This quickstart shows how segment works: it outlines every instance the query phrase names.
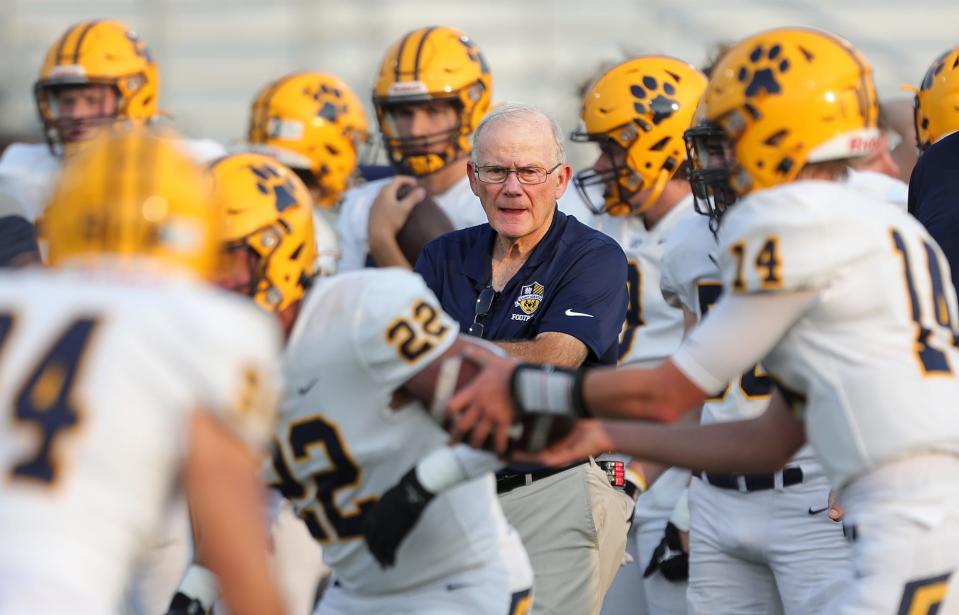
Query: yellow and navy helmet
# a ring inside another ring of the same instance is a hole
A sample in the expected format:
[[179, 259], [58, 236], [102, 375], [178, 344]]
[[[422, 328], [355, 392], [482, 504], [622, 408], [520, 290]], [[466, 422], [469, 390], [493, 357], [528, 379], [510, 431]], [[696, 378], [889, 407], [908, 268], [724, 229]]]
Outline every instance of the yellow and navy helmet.
[[713, 70], [695, 126], [685, 133], [692, 169], [689, 175], [698, 206], [718, 215], [735, 197], [793, 181], [807, 164], [855, 158], [873, 153], [880, 145], [880, 133], [877, 127], [878, 103], [870, 63], [846, 41], [828, 33], [802, 28], [780, 28], [749, 37], [727, 51]]
[[270, 156], [254, 153], [238, 153], [214, 161], [210, 166], [217, 196], [225, 211], [225, 247], [249, 249], [257, 260], [250, 292], [251, 297], [265, 310], [278, 313], [304, 296], [313, 276], [317, 258], [313, 224], [312, 201], [308, 190], [295, 173]]
[[[314, 180], [319, 193], [316, 204], [325, 208], [334, 206], [351, 183], [358, 162], [359, 148], [368, 141], [368, 127], [363, 107], [355, 93], [343, 82], [333, 75], [317, 72], [300, 72], [285, 76], [265, 86], [257, 95], [252, 105], [248, 141], [252, 144], [265, 147], [265, 151], [296, 171], [308, 184]], [[304, 177], [304, 171], [313, 176]]]
[[86, 120], [60, 120], [56, 93], [63, 87], [99, 84], [110, 86], [114, 91], [117, 99], [115, 112], [106, 116], [89, 120], [103, 122], [117, 120], [148, 121], [156, 115], [158, 102], [158, 70], [145, 44], [136, 33], [120, 22], [109, 20], [95, 20], [79, 23], [69, 28], [48, 50], [34, 89], [35, 100], [48, 142], [57, 151], [68, 140], [64, 138], [65, 122]]
[[[491, 74], [482, 53], [472, 40], [462, 32], [450, 27], [431, 26], [409, 32], [390, 48], [382, 62], [374, 91], [373, 100], [382, 136], [392, 163], [405, 173], [421, 176], [437, 172], [471, 151], [471, 135], [490, 107], [492, 82]], [[392, 106], [434, 100], [446, 100], [454, 102], [459, 114], [458, 125], [449, 131], [417, 138], [404, 137], [398, 133], [389, 112]], [[445, 144], [441, 152], [430, 151], [438, 144]]]
[[922, 151], [943, 137], [959, 130], [959, 47], [955, 47], [939, 56], [928, 69], [919, 87], [915, 92], [915, 107], [914, 114], [918, 149]]
[[45, 213], [43, 226], [48, 245], [48, 263], [54, 266], [80, 261], [88, 261], [107, 256], [130, 261], [148, 259], [211, 281], [214, 275], [222, 240], [222, 219], [207, 177], [181, 149], [173, 135], [157, 133], [144, 128], [120, 126], [103, 131], [76, 155], [68, 158]]
[[[668, 56], [643, 56], [628, 60], [610, 69], [595, 81], [584, 96], [581, 113], [581, 127], [570, 135], [573, 141], [594, 141], [600, 144], [615, 143], [626, 152], [625, 165], [611, 164], [610, 171], [598, 172], [590, 169], [579, 172], [574, 181], [584, 200], [595, 212], [616, 215], [642, 212], [656, 202], [667, 183], [682, 166], [687, 157], [683, 134], [692, 124], [693, 114], [706, 86], [706, 77], [690, 64]], [[594, 203], [587, 188], [592, 185], [604, 185], [606, 189], [603, 203]], [[632, 195], [647, 188], [652, 190], [643, 202], [634, 208], [628, 201]]]

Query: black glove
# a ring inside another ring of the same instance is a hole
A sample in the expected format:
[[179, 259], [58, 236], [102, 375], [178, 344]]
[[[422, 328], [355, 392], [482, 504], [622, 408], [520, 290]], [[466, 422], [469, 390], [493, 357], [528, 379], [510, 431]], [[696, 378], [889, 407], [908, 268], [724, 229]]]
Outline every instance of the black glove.
[[648, 565], [643, 574], [644, 578], [651, 577], [658, 569], [665, 578], [670, 581], [682, 581], [688, 579], [688, 554], [683, 550], [678, 528], [671, 522], [667, 522], [664, 537], [655, 550]]
[[211, 615], [212, 610], [207, 610], [203, 605], [199, 599], [193, 598], [179, 591], [173, 597], [165, 615]]
[[401, 478], [399, 482], [387, 491], [383, 495], [368, 513], [364, 515], [363, 532], [368, 548], [383, 568], [388, 568], [395, 564], [396, 553], [403, 540], [412, 531], [429, 502], [435, 496], [422, 486], [417, 477], [415, 466]]

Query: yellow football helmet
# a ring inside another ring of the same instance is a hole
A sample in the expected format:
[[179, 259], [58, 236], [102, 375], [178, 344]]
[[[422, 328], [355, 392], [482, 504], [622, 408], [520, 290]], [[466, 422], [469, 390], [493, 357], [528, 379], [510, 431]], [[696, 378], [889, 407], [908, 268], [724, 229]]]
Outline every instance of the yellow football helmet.
[[314, 274], [317, 257], [313, 225], [312, 201], [308, 190], [296, 174], [272, 157], [255, 153], [241, 153], [224, 157], [212, 163], [210, 168], [218, 198], [224, 207], [227, 249], [247, 249], [254, 257], [255, 263], [249, 295], [266, 311], [279, 312], [304, 296]]
[[360, 146], [368, 141], [368, 128], [363, 107], [355, 93], [343, 82], [333, 75], [317, 72], [301, 72], [285, 76], [265, 86], [257, 95], [252, 106], [248, 137], [249, 143], [260, 146], [296, 172], [308, 183], [315, 181], [319, 194], [316, 204], [325, 208], [333, 207], [350, 184], [357, 165]]
[[[79, 122], [98, 123], [120, 120], [146, 121], [156, 116], [158, 100], [158, 70], [145, 44], [136, 33], [120, 22], [108, 20], [94, 20], [77, 24], [68, 29], [48, 50], [34, 89], [35, 100], [48, 142], [55, 153], [59, 153], [63, 145], [71, 140], [69, 136], [71, 125]], [[97, 84], [111, 86], [116, 96], [115, 109], [100, 116], [82, 119], [65, 119], [60, 117], [59, 96], [64, 88]]]
[[922, 151], [943, 137], [959, 129], [959, 47], [955, 47], [939, 56], [928, 69], [919, 87], [915, 92], [915, 109], [914, 114], [918, 149]]
[[799, 28], [780, 28], [749, 37], [729, 50], [715, 66], [704, 96], [701, 121], [685, 134], [692, 168], [691, 183], [698, 207], [717, 215], [738, 196], [793, 181], [806, 164], [860, 157], [874, 152], [880, 145], [880, 133], [877, 127], [878, 105], [871, 67], [867, 60], [845, 40], [824, 32]]
[[[668, 182], [682, 166], [687, 158], [683, 133], [692, 123], [693, 114], [707, 84], [707, 78], [690, 64], [668, 56], [643, 56], [628, 60], [612, 68], [596, 80], [584, 96], [581, 113], [581, 127], [570, 135], [573, 141], [595, 141], [610, 159], [610, 170], [601, 172], [588, 169], [577, 173], [574, 182], [584, 200], [594, 212], [615, 215], [642, 212], [656, 202]], [[594, 203], [587, 188], [592, 185], [605, 185], [604, 202]], [[612, 143], [625, 150], [625, 164], [615, 164], [612, 153], [605, 148]], [[647, 188], [652, 189], [643, 202], [634, 208], [629, 202], [632, 195]]]
[[[455, 28], [432, 26], [409, 32], [390, 48], [382, 62], [374, 91], [373, 100], [381, 133], [391, 161], [403, 172], [418, 176], [435, 173], [471, 151], [471, 135], [489, 108], [491, 99], [492, 77], [482, 53], [468, 36]], [[458, 125], [449, 131], [413, 138], [399, 135], [390, 112], [392, 106], [432, 100], [448, 100], [454, 102], [459, 114]], [[441, 152], [433, 152], [437, 145], [444, 145]]]
[[213, 197], [209, 180], [178, 145], [174, 136], [135, 127], [118, 127], [105, 130], [74, 156], [68, 158], [45, 213], [43, 226], [48, 245], [48, 263], [55, 266], [70, 262], [94, 260], [105, 255], [131, 261], [145, 258], [188, 272], [205, 279], [212, 279], [221, 249], [222, 218]]

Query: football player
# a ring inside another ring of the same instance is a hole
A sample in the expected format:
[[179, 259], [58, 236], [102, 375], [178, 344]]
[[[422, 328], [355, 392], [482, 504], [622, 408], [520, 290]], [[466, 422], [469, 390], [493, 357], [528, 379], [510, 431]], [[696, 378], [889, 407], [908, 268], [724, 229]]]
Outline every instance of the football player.
[[[32, 221], [41, 216], [64, 156], [72, 153], [106, 126], [119, 122], [141, 125], [154, 122], [158, 114], [159, 81], [157, 65], [141, 37], [121, 22], [110, 20], [90, 20], [73, 25], [49, 47], [34, 87], [34, 96], [47, 144], [14, 143], [5, 149], [0, 160], [0, 176], [9, 176], [14, 194], [24, 205], [28, 219]], [[219, 144], [208, 140], [183, 140], [195, 159], [202, 161], [220, 156], [225, 152]]]
[[256, 473], [256, 450], [267, 443], [275, 418], [280, 337], [276, 325], [246, 303], [210, 288], [223, 227], [203, 177], [173, 140], [135, 131], [101, 136], [66, 166], [46, 215], [51, 270], [32, 268], [3, 275], [0, 293], [0, 398], [5, 419], [0, 430], [0, 464], [6, 477], [0, 489], [0, 613], [122, 613], [124, 588], [169, 506], [171, 495], [183, 490], [191, 502], [193, 515], [209, 529], [198, 538], [207, 563], [217, 575], [231, 613], [282, 613], [279, 596], [267, 565], [267, 542], [262, 523], [264, 497]]
[[[342, 247], [341, 271], [350, 271], [366, 266], [369, 253], [376, 265], [412, 268], [397, 244], [395, 235], [406, 221], [412, 208], [427, 195], [433, 198], [457, 230], [486, 222], [481, 205], [471, 190], [466, 175], [466, 165], [471, 148], [472, 133], [489, 108], [492, 94], [492, 76], [481, 51], [467, 35], [454, 28], [433, 26], [418, 29], [406, 34], [388, 50], [381, 64], [374, 90], [373, 101], [381, 135], [391, 163], [396, 166], [400, 175], [371, 182], [347, 192], [336, 228]], [[411, 190], [401, 197], [397, 192], [404, 186]]]
[[[703, 473], [694, 478], [689, 489], [690, 529], [688, 613], [760, 615], [780, 613], [797, 614], [822, 612], [825, 603], [843, 586], [834, 570], [848, 567], [849, 550], [839, 524], [829, 518], [828, 496], [830, 485], [811, 447], [803, 446], [779, 472], [754, 475]], [[700, 322], [722, 295], [718, 239], [710, 226], [709, 207], [700, 201], [698, 208], [704, 215], [685, 218], [667, 238], [663, 247], [661, 289], [667, 301], [683, 310], [685, 321]], [[708, 398], [702, 408], [702, 424], [756, 417], [766, 409], [773, 384], [761, 365], [754, 365], [729, 383], [720, 394]], [[864, 158], [889, 157], [882, 149]], [[784, 118], [768, 118], [772, 122], [782, 122]], [[868, 179], [850, 186], [861, 187]], [[686, 133], [694, 136], [700, 127]]]
[[[682, 133], [690, 126], [695, 108], [706, 86], [706, 77], [686, 62], [665, 56], [641, 56], [618, 64], [602, 74], [584, 94], [581, 114], [582, 126], [570, 136], [573, 141], [597, 143], [601, 152], [592, 168], [575, 174], [574, 182], [583, 199], [597, 215], [592, 225], [617, 240], [629, 258], [629, 305], [620, 344], [619, 365], [655, 365], [670, 356], [680, 345], [684, 330], [682, 310], [666, 304], [659, 289], [660, 265], [664, 243], [680, 222], [694, 216], [693, 201], [686, 175], [686, 151]], [[671, 468], [654, 480], [649, 490], [638, 499], [632, 532], [639, 564], [622, 568], [617, 577], [617, 585], [643, 585], [647, 607], [650, 613], [686, 613], [686, 586], [684, 574], [674, 575], [670, 567], [653, 560], [668, 522], [689, 480], [688, 470]], [[603, 613], [634, 612], [638, 605], [617, 603], [615, 596], [604, 604]], [[602, 187], [602, 199], [596, 201], [592, 187]]]
[[[478, 416], [488, 420], [510, 414], [506, 376], [511, 375], [519, 408], [667, 421], [722, 390], [760, 359], [778, 383], [769, 408], [758, 418], [693, 427], [661, 427], [623, 421], [582, 422], [566, 442], [541, 460], [558, 464], [609, 448], [712, 473], [777, 471], [808, 439], [845, 510], [845, 525], [852, 544], [851, 564], [844, 572], [844, 588], [820, 613], [954, 612], [953, 574], [959, 565], [959, 482], [959, 426], [953, 405], [959, 393], [959, 353], [955, 347], [957, 308], [945, 258], [924, 229], [901, 209], [851, 190], [840, 180], [851, 159], [863, 154], [862, 142], [876, 142], [876, 96], [869, 63], [843, 39], [811, 29], [777, 29], [747, 38], [725, 55], [715, 69], [704, 97], [704, 129], [691, 133], [694, 191], [722, 212], [717, 254], [724, 293], [671, 359], [655, 369], [598, 370], [575, 375], [483, 357], [488, 368], [451, 402], [449, 411], [459, 416], [456, 432], [472, 428]], [[763, 484], [747, 474], [737, 481], [743, 488]]]
[[[268, 156], [240, 153], [214, 163], [211, 172], [226, 204], [228, 228], [227, 265], [220, 285], [252, 298], [264, 310], [277, 316], [287, 337], [283, 368], [287, 383], [275, 440], [275, 453], [267, 472], [271, 482], [292, 504], [323, 549], [324, 558], [333, 570], [333, 578], [316, 613], [520, 613], [529, 606], [532, 574], [519, 537], [507, 526], [497, 499], [489, 468], [500, 464], [495, 456], [447, 447], [448, 436], [421, 404], [432, 396], [430, 382], [443, 360], [472, 342], [458, 335], [458, 325], [441, 311], [434, 296], [417, 275], [395, 270], [372, 270], [312, 280], [314, 257], [309, 193], [296, 176]], [[384, 494], [397, 482], [415, 491], [422, 517], [396, 551], [372, 552], [362, 538], [364, 518]], [[423, 458], [440, 451], [441, 461], [411, 470]], [[473, 478], [445, 491], [451, 482], [458, 482], [469, 472]]]
[[317, 245], [317, 266], [319, 275], [335, 274], [340, 255], [339, 244], [333, 227], [339, 203], [344, 193], [353, 183], [361, 148], [370, 139], [364, 109], [355, 93], [342, 81], [333, 75], [317, 72], [297, 72], [282, 77], [264, 86], [256, 96], [252, 105], [247, 139], [254, 151], [272, 155], [298, 175], [309, 189], [316, 207], [314, 211], [314, 233]]

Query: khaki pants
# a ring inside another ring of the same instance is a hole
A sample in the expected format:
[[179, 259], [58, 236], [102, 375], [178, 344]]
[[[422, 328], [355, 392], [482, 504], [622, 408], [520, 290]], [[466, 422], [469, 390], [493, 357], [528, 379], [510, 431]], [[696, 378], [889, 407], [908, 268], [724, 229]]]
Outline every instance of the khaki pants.
[[594, 615], [599, 613], [603, 599], [622, 561], [627, 537], [627, 517], [631, 510], [631, 500], [625, 495], [610, 486], [603, 471], [591, 459], [590, 462], [515, 489], [499, 497], [507, 519], [519, 534], [528, 553], [534, 574], [533, 615]]

